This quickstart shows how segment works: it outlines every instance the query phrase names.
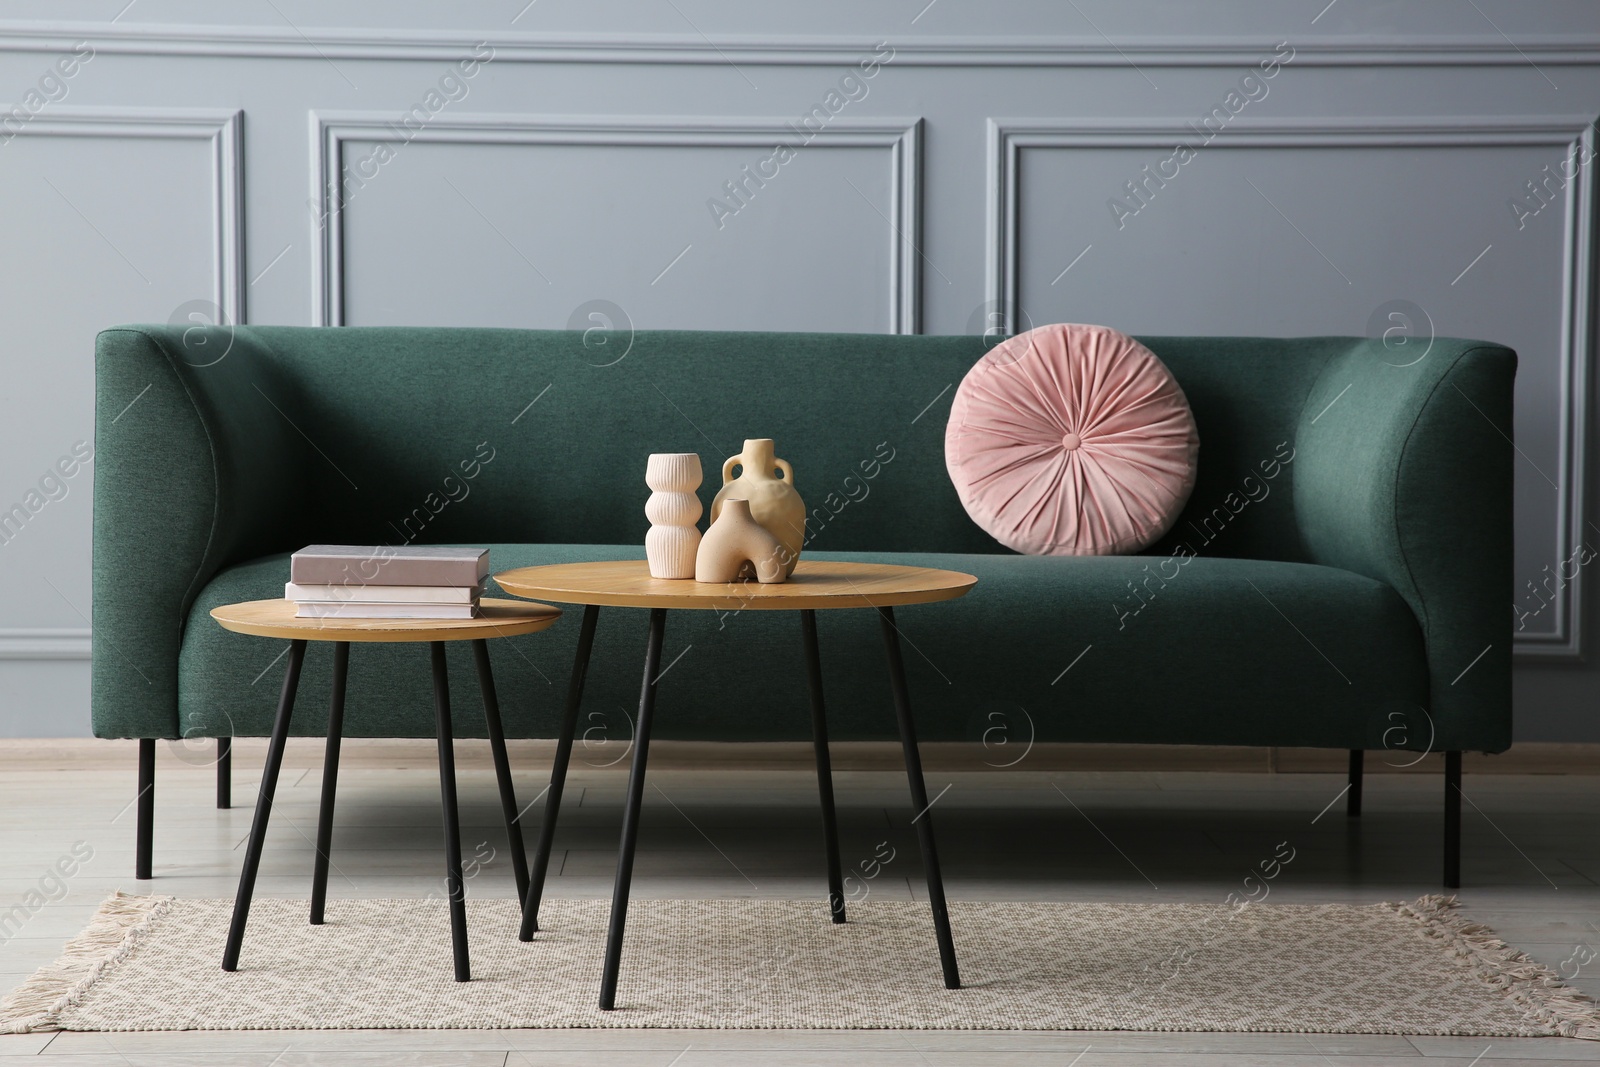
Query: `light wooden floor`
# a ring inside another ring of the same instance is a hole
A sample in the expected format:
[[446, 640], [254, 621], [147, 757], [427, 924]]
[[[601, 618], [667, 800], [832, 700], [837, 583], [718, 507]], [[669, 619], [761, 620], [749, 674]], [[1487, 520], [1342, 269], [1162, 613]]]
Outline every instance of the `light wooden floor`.
[[[1381, 901], [1438, 891], [1441, 780], [1435, 769], [1368, 775], [1366, 817], [1352, 825], [1334, 801], [1345, 783], [1337, 774], [1039, 771], [1025, 759], [1013, 769], [989, 772], [929, 771], [949, 894], [954, 898], [1221, 902], [1281, 840], [1298, 850], [1294, 863], [1273, 883], [1271, 901]], [[25, 1061], [96, 1067], [331, 1064], [589, 1065], [684, 1067], [751, 1064], [946, 1067], [958, 1064], [1254, 1067], [1258, 1065], [1474, 1065], [1600, 1063], [1600, 1042], [1369, 1036], [1035, 1032], [538, 1031], [530, 1030], [26, 1035], [0, 1038], [0, 1065]], [[65, 897], [38, 912], [0, 948], [0, 983], [8, 988], [57, 953], [111, 890], [232, 896], [260, 767], [260, 744], [240, 743], [235, 772], [236, 809], [216, 811], [207, 750], [161, 749], [154, 882], [133, 880], [132, 747], [107, 742], [30, 758], [1, 757], [0, 913], [18, 902], [77, 841], [93, 847], [93, 859], [68, 881]], [[1600, 776], [1468, 773], [1462, 898], [1469, 912], [1551, 967], [1600, 948]], [[651, 776], [635, 883], [636, 894], [658, 896], [821, 896], [822, 874], [814, 779], [806, 770], [783, 768], [689, 770], [667, 766]], [[437, 778], [426, 760], [357, 753], [343, 767], [331, 897], [422, 895], [438, 882], [440, 861]], [[626, 760], [605, 768], [621, 752], [597, 749], [576, 758], [549, 892], [554, 896], [608, 896]], [[853, 867], [887, 838], [907, 860], [873, 881], [874, 894], [910, 899], [922, 896], [902, 776], [870, 769], [836, 775], [845, 864]], [[307, 896], [319, 777], [318, 743], [295, 741], [281, 785], [258, 893], [290, 897]], [[491, 774], [481, 759], [467, 759], [461, 775], [465, 848], [486, 840], [499, 854], [471, 886], [483, 897], [513, 894]], [[520, 795], [535, 798], [547, 777], [546, 763], [517, 759]], [[1600, 954], [1580, 970], [1577, 985], [1600, 996]]]

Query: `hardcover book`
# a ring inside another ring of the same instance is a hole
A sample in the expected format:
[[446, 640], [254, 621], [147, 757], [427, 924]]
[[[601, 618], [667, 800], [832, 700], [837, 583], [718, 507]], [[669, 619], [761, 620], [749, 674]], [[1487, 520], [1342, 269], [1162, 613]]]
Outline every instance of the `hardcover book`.
[[477, 606], [470, 604], [445, 604], [347, 603], [335, 604], [302, 602], [297, 604], [296, 618], [386, 619], [429, 619], [436, 620], [471, 619], [477, 617]]
[[476, 603], [483, 594], [483, 585], [465, 586], [450, 586], [326, 585], [305, 585], [289, 582], [285, 584], [284, 598], [301, 603], [343, 604], [347, 603], [464, 604]]
[[291, 558], [290, 582], [300, 585], [470, 587], [478, 585], [488, 574], [488, 549], [436, 546], [361, 546], [313, 545], [294, 553]]

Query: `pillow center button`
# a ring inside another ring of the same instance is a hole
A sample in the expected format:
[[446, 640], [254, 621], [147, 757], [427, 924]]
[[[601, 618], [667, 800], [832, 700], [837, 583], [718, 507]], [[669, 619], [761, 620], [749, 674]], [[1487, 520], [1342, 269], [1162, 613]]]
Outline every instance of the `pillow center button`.
[[1082, 443], [1080, 437], [1076, 433], [1068, 432], [1062, 436], [1061, 443], [1063, 449], [1070, 452], [1078, 449]]

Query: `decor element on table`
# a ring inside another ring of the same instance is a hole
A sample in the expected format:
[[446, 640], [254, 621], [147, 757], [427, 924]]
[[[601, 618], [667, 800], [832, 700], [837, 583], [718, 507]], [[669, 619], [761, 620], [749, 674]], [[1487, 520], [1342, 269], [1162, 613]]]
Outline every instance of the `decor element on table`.
[[689, 579], [694, 577], [701, 536], [697, 526], [703, 507], [695, 491], [704, 477], [698, 453], [656, 453], [648, 457], [645, 482], [653, 491], [645, 506], [645, 513], [653, 525], [646, 534], [645, 547], [651, 576], [660, 579]]
[[[793, 487], [794, 473], [788, 461], [775, 458], [773, 439], [746, 439], [741, 454], [727, 458], [722, 467], [723, 486], [714, 499], [710, 514], [711, 523], [716, 523], [725, 502], [733, 497], [747, 500], [754, 520], [773, 534], [784, 548], [783, 577], [787, 578], [793, 571], [805, 539], [805, 504]], [[743, 467], [737, 480], [731, 477], [734, 465]]]
[[1132, 338], [1108, 327], [1057, 323], [1019, 334], [990, 350], [964, 377], [953, 401], [945, 438], [946, 466], [962, 503], [971, 519], [1005, 546], [1032, 555], [1101, 555], [1136, 552], [1158, 541], [1176, 521], [1195, 484], [1199, 437], [1187, 400], [1172, 373], [1150, 350]]
[[773, 533], [755, 520], [750, 503], [743, 499], [729, 498], [721, 501], [721, 509], [701, 541], [694, 569], [695, 581], [702, 583], [725, 583], [750, 577], [752, 573], [762, 583], [782, 583], [794, 567], [792, 559], [785, 567], [786, 548]]
[[291, 555], [290, 580], [285, 586], [284, 598], [297, 604], [296, 618], [470, 619], [476, 617], [488, 568], [488, 549], [435, 546], [360, 546], [311, 545]]

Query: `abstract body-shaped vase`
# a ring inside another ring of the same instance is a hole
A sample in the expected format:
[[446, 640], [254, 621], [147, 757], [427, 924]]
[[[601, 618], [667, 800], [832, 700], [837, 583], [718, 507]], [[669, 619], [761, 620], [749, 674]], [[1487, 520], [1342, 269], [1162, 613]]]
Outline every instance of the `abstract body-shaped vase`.
[[[724, 503], [733, 498], [745, 499], [755, 521], [774, 535], [783, 547], [782, 563], [784, 578], [792, 574], [805, 539], [805, 505], [793, 486], [794, 472], [788, 461], [775, 458], [773, 439], [746, 439], [741, 454], [728, 458], [723, 465], [723, 486], [714, 499], [711, 510], [711, 523], [716, 524]], [[731, 476], [735, 465], [743, 467], [737, 479]]]
[[754, 575], [762, 583], [782, 583], [787, 576], [783, 562], [785, 549], [775, 535], [754, 520], [749, 502], [742, 499], [724, 499], [717, 519], [713, 520], [701, 541], [694, 568], [695, 581], [703, 583], [727, 583]]
[[704, 508], [695, 492], [703, 478], [700, 459], [697, 453], [650, 454], [647, 462], [646, 483], [653, 491], [645, 506], [645, 514], [652, 524], [644, 539], [650, 576], [661, 579], [689, 579], [694, 577], [701, 536], [696, 524]]

